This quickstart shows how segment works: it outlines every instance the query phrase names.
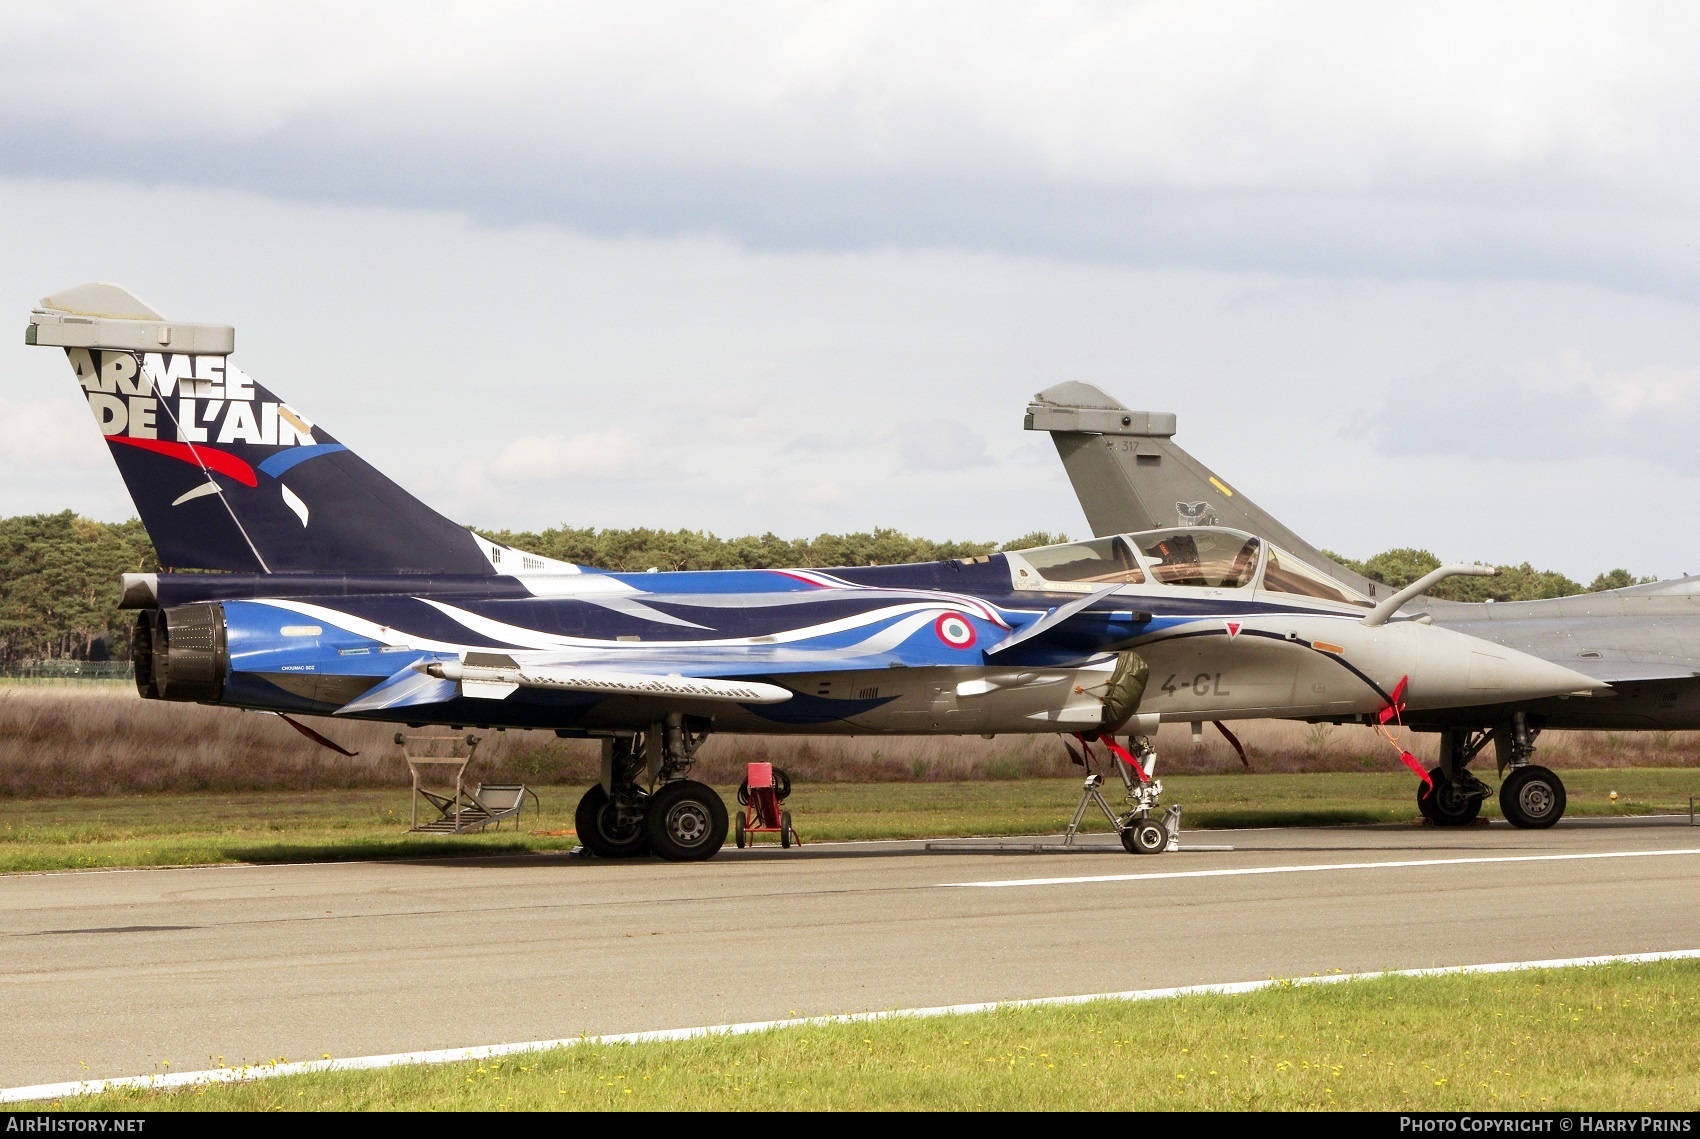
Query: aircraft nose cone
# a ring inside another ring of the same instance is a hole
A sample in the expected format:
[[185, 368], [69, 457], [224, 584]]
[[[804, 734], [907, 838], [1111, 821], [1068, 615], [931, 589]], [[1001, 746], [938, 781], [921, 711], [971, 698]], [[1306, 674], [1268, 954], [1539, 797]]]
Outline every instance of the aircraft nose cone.
[[1410, 703], [1414, 707], [1430, 708], [1504, 703], [1605, 690], [1608, 685], [1561, 665], [1507, 647], [1451, 631], [1427, 627], [1422, 632], [1441, 636], [1426, 636], [1418, 655], [1422, 663], [1411, 675]]
[[1467, 679], [1468, 690], [1490, 694], [1498, 698], [1516, 698], [1521, 699], [1589, 692], [1610, 686], [1556, 663], [1496, 645], [1486, 647], [1471, 647]]

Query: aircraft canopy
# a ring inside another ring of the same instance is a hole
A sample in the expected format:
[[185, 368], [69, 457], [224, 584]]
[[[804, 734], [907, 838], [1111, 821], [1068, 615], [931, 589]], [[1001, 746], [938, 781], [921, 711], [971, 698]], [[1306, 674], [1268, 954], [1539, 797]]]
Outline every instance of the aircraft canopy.
[[1256, 585], [1266, 592], [1285, 593], [1368, 608], [1372, 603], [1290, 553], [1245, 532], [1221, 527], [1187, 527], [1105, 537], [1014, 552], [1046, 581], [1091, 584], [1152, 584], [1238, 590]]

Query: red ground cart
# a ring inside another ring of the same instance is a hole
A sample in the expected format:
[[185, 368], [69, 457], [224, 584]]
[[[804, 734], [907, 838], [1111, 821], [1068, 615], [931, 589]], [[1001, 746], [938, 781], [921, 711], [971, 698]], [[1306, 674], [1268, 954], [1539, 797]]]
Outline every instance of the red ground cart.
[[778, 833], [781, 847], [789, 848], [793, 843], [802, 845], [793, 826], [790, 812], [781, 806], [791, 791], [789, 776], [783, 771], [766, 762], [748, 763], [746, 778], [738, 789], [737, 798], [743, 809], [734, 816], [734, 836], [738, 849], [753, 843], [753, 835], [761, 833]]

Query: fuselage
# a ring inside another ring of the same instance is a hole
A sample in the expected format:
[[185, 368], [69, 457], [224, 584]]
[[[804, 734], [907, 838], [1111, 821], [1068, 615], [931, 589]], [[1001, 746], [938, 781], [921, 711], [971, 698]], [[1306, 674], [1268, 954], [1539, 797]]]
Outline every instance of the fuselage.
[[[203, 686], [185, 688], [168, 655], [184, 635], [148, 623], [160, 667], [138, 670], [143, 693], [254, 708], [430, 723], [548, 728], [570, 734], [632, 731], [676, 711], [709, 720], [721, 731], [897, 734], [1092, 731], [1104, 727], [1105, 692], [1122, 653], [1136, 652], [1150, 670], [1139, 712], [1167, 720], [1358, 716], [1377, 712], [1404, 677], [1410, 709], [1581, 692], [1586, 678], [1444, 629], [1407, 621], [1366, 629], [1361, 603], [1293, 592], [1293, 560], [1242, 533], [1215, 531], [1239, 559], [1231, 565], [1162, 563], [1160, 533], [952, 561], [818, 570], [744, 570], [627, 574], [590, 571], [508, 576], [165, 575], [132, 584], [133, 601], [218, 629]], [[697, 700], [687, 689], [691, 679], [783, 689], [777, 698], [741, 701], [721, 691]], [[649, 680], [593, 688], [570, 686], [573, 669]], [[463, 684], [461, 669], [514, 684]], [[1185, 540], [1195, 544], [1212, 533], [1194, 529]]]
[[[1544, 699], [1490, 710], [1493, 719], [1507, 719], [1518, 711], [1544, 727], [1584, 730], [1700, 730], [1700, 578], [1689, 577], [1607, 591], [1525, 602], [1463, 603], [1429, 600], [1424, 605], [1437, 625], [1563, 665], [1611, 684], [1590, 700]], [[1483, 708], [1467, 708], [1451, 715], [1435, 710], [1420, 719], [1421, 726], [1471, 725], [1481, 721]]]
[[[1700, 730], [1700, 578], [1684, 578], [1593, 593], [1525, 602], [1466, 603], [1419, 599], [1407, 604], [1403, 617], [1429, 616], [1435, 624], [1569, 668], [1611, 685], [1591, 700], [1543, 698], [1486, 705], [1474, 699], [1452, 709], [1432, 708], [1411, 720], [1419, 728], [1465, 730], [1525, 720], [1528, 726], [1593, 730]], [[1333, 562], [1174, 441], [1176, 422], [1173, 414], [1135, 411], [1092, 386], [1067, 382], [1039, 394], [1027, 408], [1026, 428], [1050, 433], [1082, 507], [1096, 534], [1148, 529], [1178, 518], [1236, 527], [1296, 553], [1346, 587], [1380, 600], [1395, 589]], [[1612, 558], [1634, 556], [1631, 543], [1609, 553]]]

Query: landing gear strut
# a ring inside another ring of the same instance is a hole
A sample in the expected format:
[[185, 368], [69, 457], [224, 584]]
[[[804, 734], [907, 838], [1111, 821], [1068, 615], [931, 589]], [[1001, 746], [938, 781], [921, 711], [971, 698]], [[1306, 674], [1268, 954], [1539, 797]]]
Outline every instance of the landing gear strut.
[[1491, 789], [1468, 770], [1468, 765], [1491, 740], [1490, 733], [1483, 731], [1458, 732], [1450, 729], [1441, 732], [1440, 765], [1430, 771], [1431, 785], [1418, 787], [1417, 800], [1421, 814], [1437, 826], [1468, 826], [1478, 817], [1482, 803]]
[[1531, 830], [1553, 826], [1565, 812], [1566, 796], [1562, 780], [1548, 768], [1530, 763], [1541, 728], [1529, 726], [1521, 711], [1511, 719], [1479, 730], [1444, 729], [1440, 738], [1440, 765], [1430, 772], [1433, 788], [1418, 788], [1418, 806], [1423, 815], [1437, 826], [1467, 825], [1474, 820], [1491, 789], [1467, 768], [1490, 741], [1494, 746], [1501, 782], [1498, 799], [1503, 816], [1514, 826]]
[[675, 714], [653, 724], [648, 731], [604, 740], [601, 781], [586, 792], [574, 813], [579, 841], [590, 854], [606, 858], [635, 857], [652, 852], [668, 861], [695, 861], [710, 858], [722, 847], [728, 832], [728, 814], [723, 800], [709, 785], [686, 778], [696, 751], [708, 735], [708, 722]]
[[1070, 847], [1089, 808], [1095, 804], [1110, 821], [1127, 852], [1141, 854], [1160, 853], [1177, 848], [1181, 809], [1173, 804], [1159, 817], [1152, 817], [1162, 793], [1162, 782], [1149, 778], [1155, 768], [1156, 752], [1148, 739], [1142, 736], [1129, 737], [1129, 753], [1145, 772], [1147, 779], [1137, 782], [1126, 761], [1112, 751], [1110, 761], [1123, 783], [1127, 798], [1122, 813], [1116, 814], [1102, 793], [1103, 776], [1090, 772], [1084, 781], [1081, 799], [1065, 833], [1063, 846]]

